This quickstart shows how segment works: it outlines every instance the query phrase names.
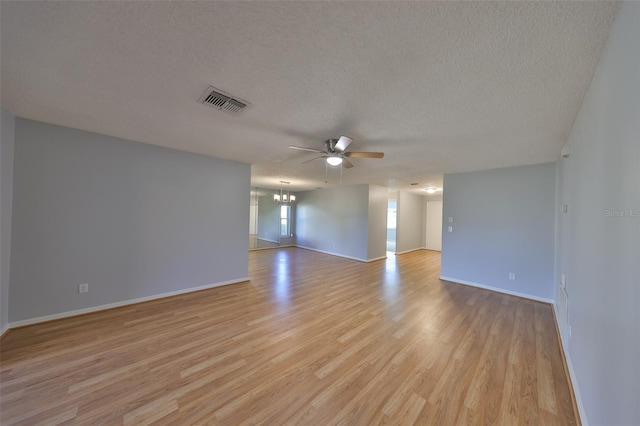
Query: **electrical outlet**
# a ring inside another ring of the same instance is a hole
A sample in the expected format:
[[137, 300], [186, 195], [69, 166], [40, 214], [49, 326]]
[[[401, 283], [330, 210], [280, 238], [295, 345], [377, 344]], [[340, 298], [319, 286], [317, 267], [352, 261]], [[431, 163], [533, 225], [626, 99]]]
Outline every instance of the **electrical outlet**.
[[85, 284], [79, 284], [79, 288], [78, 289], [79, 293], [87, 293], [88, 291], [88, 283], [83, 283]]
[[516, 278], [516, 277], [515, 273], [511, 273], [513, 272], [509, 273], [509, 280], [515, 280]]

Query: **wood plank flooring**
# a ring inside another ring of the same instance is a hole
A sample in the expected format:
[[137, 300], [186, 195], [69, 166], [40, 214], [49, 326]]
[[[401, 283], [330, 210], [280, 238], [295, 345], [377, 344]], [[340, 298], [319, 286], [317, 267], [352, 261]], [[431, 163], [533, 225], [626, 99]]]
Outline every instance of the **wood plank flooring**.
[[111, 424], [340, 425], [461, 425], [576, 424], [569, 387], [565, 375], [550, 305], [438, 280], [440, 259], [438, 252], [418, 251], [367, 264], [295, 248], [250, 252], [250, 278], [252, 281], [13, 330], [0, 344], [0, 418], [2, 425]]

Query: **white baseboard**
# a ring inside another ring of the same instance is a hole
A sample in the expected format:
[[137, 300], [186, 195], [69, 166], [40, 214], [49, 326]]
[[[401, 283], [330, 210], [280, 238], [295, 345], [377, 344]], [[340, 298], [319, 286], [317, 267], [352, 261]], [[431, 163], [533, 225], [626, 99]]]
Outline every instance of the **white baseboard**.
[[9, 324], [5, 324], [5, 326], [1, 328], [3, 329], [1, 330], [0, 331], [0, 339], [1, 339], [8, 333], [10, 329]]
[[584, 406], [581, 397], [575, 373], [569, 353], [569, 349], [563, 335], [559, 330], [563, 330], [558, 322], [558, 311], [555, 303], [552, 303], [552, 307], [554, 312], [554, 322], [555, 320], [562, 347], [564, 356], [568, 371], [569, 377], [573, 390], [574, 395], [580, 418], [580, 423], [584, 426], [588, 426], [588, 423]]
[[397, 252], [394, 254], [399, 255], [409, 253], [415, 251], [422, 250], [424, 249], [422, 247], [414, 248], [414, 249], [406, 250], [401, 252]]
[[292, 247], [297, 247], [293, 244], [285, 244], [287, 245], [282, 245], [267, 247], [262, 247], [250, 248], [249, 251], [258, 251], [265, 250], [278, 249]]
[[204, 290], [221, 286], [233, 284], [241, 282], [249, 281], [248, 277], [221, 282], [169, 292], [133, 299], [102, 305], [55, 314], [29, 319], [12, 322], [9, 323], [8, 328], [10, 329], [49, 321], [69, 317], [120, 307], [158, 299], [169, 297], [192, 292]]
[[378, 257], [376, 258], [369, 259], [365, 262], [372, 262], [385, 259], [387, 258], [386, 254], [385, 256]]
[[384, 259], [387, 257], [386, 256], [370, 259], [365, 259], [348, 256], [332, 252], [317, 249], [309, 247], [298, 245], [294, 246], [296, 247], [321, 253], [339, 257], [346, 258], [352, 260], [354, 260], [366, 263], [371, 262], [378, 260]]
[[269, 242], [278, 244], [281, 242], [278, 240], [274, 240], [263, 238], [257, 238], [257, 240], [260, 240]]
[[515, 296], [536, 301], [553, 304], [554, 300], [540, 297], [528, 294], [504, 289], [472, 282], [444, 276], [440, 276], [440, 280], [442, 280], [456, 283], [485, 289], [497, 292]]

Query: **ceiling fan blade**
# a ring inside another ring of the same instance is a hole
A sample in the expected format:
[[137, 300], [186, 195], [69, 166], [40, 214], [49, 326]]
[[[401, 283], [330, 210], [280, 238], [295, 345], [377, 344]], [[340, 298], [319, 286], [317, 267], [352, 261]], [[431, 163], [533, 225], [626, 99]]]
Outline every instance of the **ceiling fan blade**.
[[327, 156], [319, 156], [321, 157], [316, 157], [312, 159], [302, 162], [302, 164], [307, 163], [323, 158], [327, 158]]
[[352, 143], [353, 139], [350, 138], [345, 136], [341, 136], [336, 143], [334, 147], [335, 151], [342, 152], [344, 152], [351, 143]]
[[345, 168], [352, 168], [354, 165], [345, 158], [343, 158], [342, 165]]
[[309, 148], [296, 146], [289, 146], [288, 148], [312, 152], [321, 153], [325, 154], [326, 152], [321, 150]]
[[382, 158], [384, 157], [384, 153], [380, 152], [347, 152], [343, 154], [347, 157], [360, 158]]

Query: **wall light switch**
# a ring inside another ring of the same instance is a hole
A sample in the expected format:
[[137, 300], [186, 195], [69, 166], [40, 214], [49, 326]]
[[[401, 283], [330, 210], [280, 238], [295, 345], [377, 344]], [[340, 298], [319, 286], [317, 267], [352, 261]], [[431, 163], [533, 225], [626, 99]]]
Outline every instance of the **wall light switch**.
[[447, 232], [453, 232], [453, 228], [452, 226], [448, 226], [447, 230], [449, 231]]
[[449, 223], [453, 223], [454, 222], [453, 217], [448, 217], [448, 221]]
[[85, 284], [79, 284], [79, 293], [87, 293], [88, 291], [88, 283], [83, 283]]

